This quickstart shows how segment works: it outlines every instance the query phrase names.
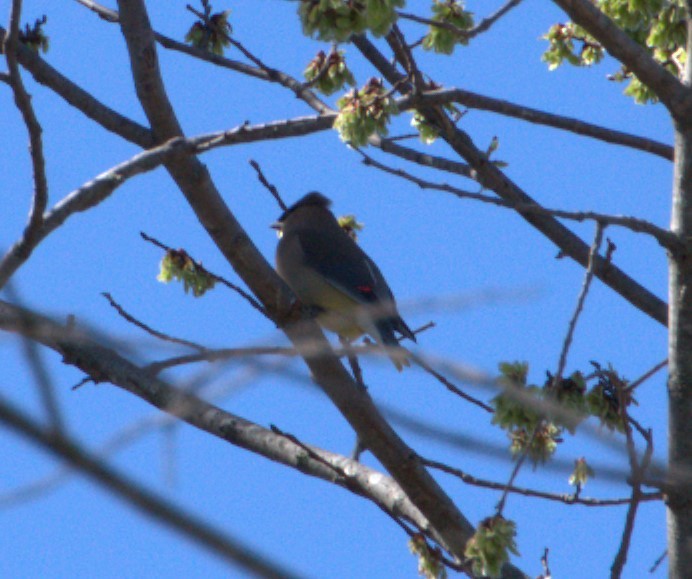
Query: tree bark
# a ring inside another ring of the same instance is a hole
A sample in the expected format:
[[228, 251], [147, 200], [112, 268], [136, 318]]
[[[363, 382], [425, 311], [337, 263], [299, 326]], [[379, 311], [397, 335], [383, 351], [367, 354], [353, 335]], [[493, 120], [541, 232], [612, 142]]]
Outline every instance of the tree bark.
[[[692, 257], [688, 250], [684, 255], [670, 257], [669, 276], [670, 307], [669, 312], [669, 366], [670, 372], [668, 384], [669, 442], [668, 537], [669, 571], [670, 577], [678, 578], [688, 577], [692, 566]], [[692, 123], [688, 122], [684, 127], [678, 122], [676, 128], [675, 170], [671, 229], [689, 244], [692, 237]]]
[[[671, 228], [687, 246], [687, 251], [682, 255], [670, 257], [669, 272], [669, 364], [668, 397], [669, 427], [668, 436], [669, 448], [668, 533], [669, 577], [687, 577], [692, 566], [692, 259], [689, 249], [692, 238], [692, 117], [677, 117], [675, 121], [675, 163]], [[692, 50], [692, 8], [688, 1], [687, 42], [687, 54]], [[688, 57], [684, 81], [689, 92], [692, 79], [692, 63]]]

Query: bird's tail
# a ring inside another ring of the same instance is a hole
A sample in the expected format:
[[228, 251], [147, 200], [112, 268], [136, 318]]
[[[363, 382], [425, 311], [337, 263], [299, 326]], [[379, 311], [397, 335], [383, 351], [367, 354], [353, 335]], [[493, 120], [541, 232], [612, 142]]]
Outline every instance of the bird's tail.
[[375, 323], [379, 339], [378, 340], [386, 349], [388, 355], [396, 367], [398, 371], [402, 370], [404, 366], [410, 367], [410, 353], [400, 345], [398, 340], [394, 332], [396, 331], [406, 337], [416, 341], [414, 334], [400, 316], [380, 320]]

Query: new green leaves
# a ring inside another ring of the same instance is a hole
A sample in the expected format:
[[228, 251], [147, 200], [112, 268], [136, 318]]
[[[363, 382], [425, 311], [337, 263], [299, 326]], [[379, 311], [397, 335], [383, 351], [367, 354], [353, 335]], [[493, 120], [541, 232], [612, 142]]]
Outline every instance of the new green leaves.
[[373, 78], [359, 90], [354, 89], [338, 100], [339, 114], [334, 123], [334, 127], [343, 141], [358, 147], [367, 145], [368, 139], [371, 135], [376, 134], [384, 136], [388, 133], [387, 126], [391, 115], [397, 111], [395, 104], [385, 89], [381, 80]]
[[516, 531], [516, 525], [513, 521], [505, 519], [499, 514], [484, 520], [480, 523], [475, 533], [466, 545], [465, 554], [471, 561], [474, 575], [495, 578], [500, 577], [502, 567], [509, 559], [509, 553], [519, 554], [515, 541]]
[[[636, 42], [647, 49], [653, 58], [673, 75], [680, 78], [683, 72], [686, 60], [686, 20], [683, 0], [595, 0], [595, 4]], [[576, 66], [588, 66], [600, 62], [604, 54], [604, 50], [600, 43], [580, 27], [571, 22], [566, 24], [555, 24], [544, 37], [551, 44], [543, 56], [551, 71], [566, 62]], [[624, 92], [638, 103], [656, 102], [658, 100], [655, 94], [624, 66], [620, 70], [609, 76], [609, 80], [620, 81], [628, 80], [629, 84]]]
[[404, 6], [405, 0], [301, 0], [298, 12], [303, 28], [304, 34], [325, 41], [345, 42], [354, 34], [361, 34], [368, 29], [376, 36], [382, 36], [388, 33], [397, 18], [395, 8]]
[[192, 289], [193, 297], [200, 297], [209, 290], [213, 288], [215, 284], [215, 278], [201, 266], [196, 263], [184, 250], [169, 250], [161, 261], [160, 268], [160, 272], [157, 279], [164, 283], [168, 283], [174, 279], [183, 282], [185, 293]]
[[443, 1], [435, 0], [432, 6], [433, 15], [431, 20], [437, 24], [431, 24], [428, 35], [423, 40], [423, 48], [427, 50], [433, 50], [437, 53], [452, 54], [457, 44], [468, 45], [468, 39], [464, 32], [472, 28], [474, 23], [472, 13], [465, 10], [463, 1], [457, 0], [447, 0]]
[[304, 76], [308, 82], [312, 83], [321, 93], [328, 96], [340, 90], [347, 84], [351, 86], [356, 85], [355, 80], [351, 72], [347, 67], [343, 51], [332, 50], [328, 56], [323, 51], [319, 51], [315, 57], [304, 71]]
[[207, 2], [203, 2], [205, 9], [204, 17], [194, 23], [185, 36], [185, 41], [194, 46], [220, 56], [223, 55], [224, 49], [230, 45], [229, 37], [233, 29], [227, 19], [232, 11], [228, 10], [210, 15], [211, 7]]

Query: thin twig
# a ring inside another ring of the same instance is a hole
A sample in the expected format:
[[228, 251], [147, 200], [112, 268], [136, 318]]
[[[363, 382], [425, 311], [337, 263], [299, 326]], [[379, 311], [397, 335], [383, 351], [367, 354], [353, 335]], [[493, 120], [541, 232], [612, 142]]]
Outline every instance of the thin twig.
[[479, 24], [474, 27], [467, 30], [458, 27], [453, 24], [447, 22], [428, 19], [412, 14], [399, 11], [397, 13], [399, 17], [420, 23], [445, 29], [451, 32], [461, 39], [470, 39], [488, 30], [491, 26], [511, 9], [517, 6], [522, 0], [510, 0], [492, 15], [483, 19]]
[[185, 346], [196, 350], [202, 353], [206, 352], [206, 347], [191, 341], [174, 337], [154, 329], [137, 319], [126, 311], [121, 305], [116, 302], [108, 292], [103, 292], [101, 295], [107, 299], [110, 304], [118, 313], [122, 318], [143, 330], [147, 333], [161, 340]]
[[626, 392], [630, 393], [633, 391], [644, 382], [646, 381], [659, 371], [668, 365], [668, 358], [667, 358], [660, 362], [652, 368], [637, 379], [630, 383], [626, 388]]
[[[32, 106], [31, 99], [24, 86], [17, 61], [17, 52], [19, 44], [19, 21], [21, 17], [22, 0], [13, 0], [11, 9], [9, 31], [2, 44], [3, 51], [7, 60], [9, 84], [12, 89], [15, 103], [23, 119], [29, 135], [30, 155], [32, 164], [34, 189], [31, 208], [27, 225], [23, 233], [22, 239], [26, 243], [31, 243], [37, 238], [44, 219], [44, 214], [48, 201], [48, 183], [46, 173], [42, 136], [42, 129]], [[0, 281], [0, 288], [6, 283], [6, 279]]]
[[500, 499], [496, 507], [496, 516], [502, 516], [504, 507], [510, 491], [516, 478], [528, 455], [531, 447], [534, 441], [538, 431], [544, 421], [540, 421], [538, 425], [533, 430], [531, 436], [526, 443], [525, 447], [517, 460], [508, 480], [503, 487], [503, 491]]
[[602, 214], [591, 211], [574, 212], [563, 210], [546, 208], [536, 203], [525, 203], [509, 201], [492, 196], [460, 189], [445, 183], [436, 183], [419, 178], [404, 170], [390, 167], [376, 160], [361, 149], [355, 149], [363, 158], [363, 163], [367, 166], [372, 166], [382, 171], [404, 179], [413, 183], [422, 189], [429, 189], [442, 191], [450, 193], [461, 199], [470, 199], [514, 210], [524, 214], [530, 214], [562, 218], [579, 222], [588, 221], [595, 221], [603, 224], [623, 227], [635, 232], [643, 233], [651, 236], [662, 246], [676, 252], [682, 251], [683, 246], [680, 240], [676, 235], [649, 222], [638, 218], [632, 217]]
[[251, 347], [249, 348], [227, 348], [214, 350], [210, 349], [205, 350], [197, 354], [193, 354], [178, 356], [157, 362], [151, 363], [143, 367], [154, 375], [158, 374], [164, 370], [174, 367], [189, 364], [203, 362], [211, 362], [234, 359], [246, 359], [252, 357], [269, 355], [274, 356], [297, 357], [298, 353], [294, 348], [278, 347]]
[[[631, 399], [630, 394], [625, 388], [622, 382], [618, 380], [615, 382], [618, 410], [623, 424], [626, 441], [626, 445], [631, 472], [632, 499], [627, 512], [621, 542], [611, 568], [611, 579], [619, 579], [626, 563], [636, 516], [642, 493], [642, 482], [650, 466], [653, 453], [653, 438], [651, 430], [645, 430], [635, 421], [629, 417], [628, 406]], [[643, 437], [646, 443], [646, 447], [641, 462], [638, 458], [632, 431], [633, 424]]]
[[[476, 477], [458, 469], [437, 461], [421, 458], [421, 460], [425, 465], [454, 476], [463, 482], [474, 486], [513, 493], [525, 496], [549, 500], [570, 505], [575, 504], [591, 507], [618, 506], [626, 505], [631, 503], [631, 497], [614, 499], [583, 498], [576, 495], [551, 493], [487, 480]], [[644, 494], [644, 500], [651, 501], [662, 500], [664, 493], [658, 492]]]
[[[234, 291], [250, 303], [250, 305], [266, 317], [271, 320], [271, 318], [268, 313], [264, 308], [254, 297], [237, 285], [214, 273], [209, 271], [198, 261], [193, 259], [196, 268], [213, 278], [216, 281]], [[170, 247], [143, 232], [140, 232], [140, 236], [145, 240], [167, 251], [177, 251]]]
[[257, 173], [259, 181], [270, 193], [275, 199], [279, 205], [282, 211], [286, 211], [288, 207], [287, 206], [281, 197], [277, 189], [273, 184], [269, 183], [264, 174], [258, 162], [254, 160], [250, 160], [249, 163], [254, 168]]
[[413, 354], [411, 357], [414, 363], [436, 379], [442, 384], [451, 392], [460, 397], [490, 413], [494, 413], [493, 408], [476, 398], [468, 394], [455, 385], [448, 379], [435, 369], [422, 358]]
[[657, 571], [658, 567], [663, 563], [668, 554], [668, 550], [666, 549], [656, 560], [650, 569], [649, 568], [649, 573], [653, 574]]
[[554, 385], [559, 385], [567, 362], [567, 358], [579, 317], [583, 309], [584, 305], [594, 274], [594, 269], [595, 257], [599, 252], [603, 237], [604, 226], [602, 222], [598, 221], [596, 225], [596, 231], [589, 255], [588, 265], [585, 274], [582, 286], [573, 315], [568, 326], [568, 330], [563, 343], [556, 373], [553, 381]]

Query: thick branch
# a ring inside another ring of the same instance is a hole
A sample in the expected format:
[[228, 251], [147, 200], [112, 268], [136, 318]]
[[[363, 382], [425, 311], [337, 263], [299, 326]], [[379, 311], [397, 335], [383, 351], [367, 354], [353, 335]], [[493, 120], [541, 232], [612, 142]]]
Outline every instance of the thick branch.
[[15, 272], [30, 256], [39, 243], [75, 214], [93, 208], [102, 202], [129, 179], [137, 175], [153, 170], [177, 157], [181, 154], [202, 153], [218, 147], [271, 139], [299, 136], [324, 130], [333, 124], [333, 116], [319, 116], [277, 122], [254, 126], [243, 125], [233, 129], [187, 139], [178, 137], [150, 150], [142, 152], [130, 159], [104, 172], [60, 200], [44, 217], [41, 223], [29, 237], [25, 235], [10, 248], [0, 262], [0, 289]]
[[[670, 314], [668, 399], [669, 426], [668, 435], [669, 483], [671, 491], [668, 495], [668, 534], [669, 572], [671, 577], [682, 577], [687, 575], [692, 567], [692, 482], [689, 477], [692, 472], [692, 380], [692, 261], [688, 255], [679, 256], [671, 255], [669, 262]], [[676, 123], [676, 158], [673, 185], [673, 195], [671, 229], [689, 244], [692, 237], [692, 129], [689, 117], [685, 123]], [[685, 81], [689, 84], [692, 80], [692, 59], [687, 59]], [[688, 21], [688, 52], [692, 47], [692, 21]]]
[[[315, 379], [374, 454], [426, 517], [446, 548], [458, 558], [462, 559], [466, 542], [473, 532], [473, 528], [403, 442], [381, 416], [367, 394], [359, 390], [352, 379], [333, 354], [326, 354], [328, 344], [314, 322], [285, 324], [284, 330], [306, 361]], [[225, 205], [204, 167], [195, 158], [181, 155], [166, 166], [211, 237], [240, 276], [254, 292], [268, 311], [276, 313], [275, 320], [297, 322], [297, 313], [291, 314], [291, 295]], [[180, 135], [180, 128], [166, 96], [158, 67], [153, 34], [143, 2], [139, 0], [118, 0], [121, 27], [127, 43], [138, 96], [155, 132], [161, 140]]]
[[[66, 362], [79, 368], [96, 381], [107, 381], [141, 398], [150, 404], [210, 434], [234, 445], [314, 477], [343, 486], [356, 493], [386, 507], [390, 515], [403, 518], [418, 528], [425, 530], [429, 528], [428, 522], [395, 481], [379, 472], [345, 457], [311, 446], [311, 450], [320, 457], [320, 462], [305, 457], [299, 446], [288, 442], [284, 437], [235, 415], [229, 413], [191, 394], [185, 393], [157, 378], [149, 366], [140, 367], [136, 366], [112, 350], [101, 345], [85, 333], [71, 330], [50, 319], [0, 300], [0, 329], [21, 334], [25, 337], [39, 342], [63, 356]], [[344, 481], [335, 476], [334, 467], [350, 474], [350, 481]], [[325, 468], [324, 461], [332, 466]]]
[[[33, 51], [22, 45], [18, 45], [16, 52], [18, 62], [31, 73], [35, 81], [49, 88], [88, 117], [104, 128], [143, 148], [148, 148], [154, 145], [153, 137], [148, 129], [111, 109], [57, 71]], [[0, 26], [0, 42], [4, 41], [6, 31]]]

